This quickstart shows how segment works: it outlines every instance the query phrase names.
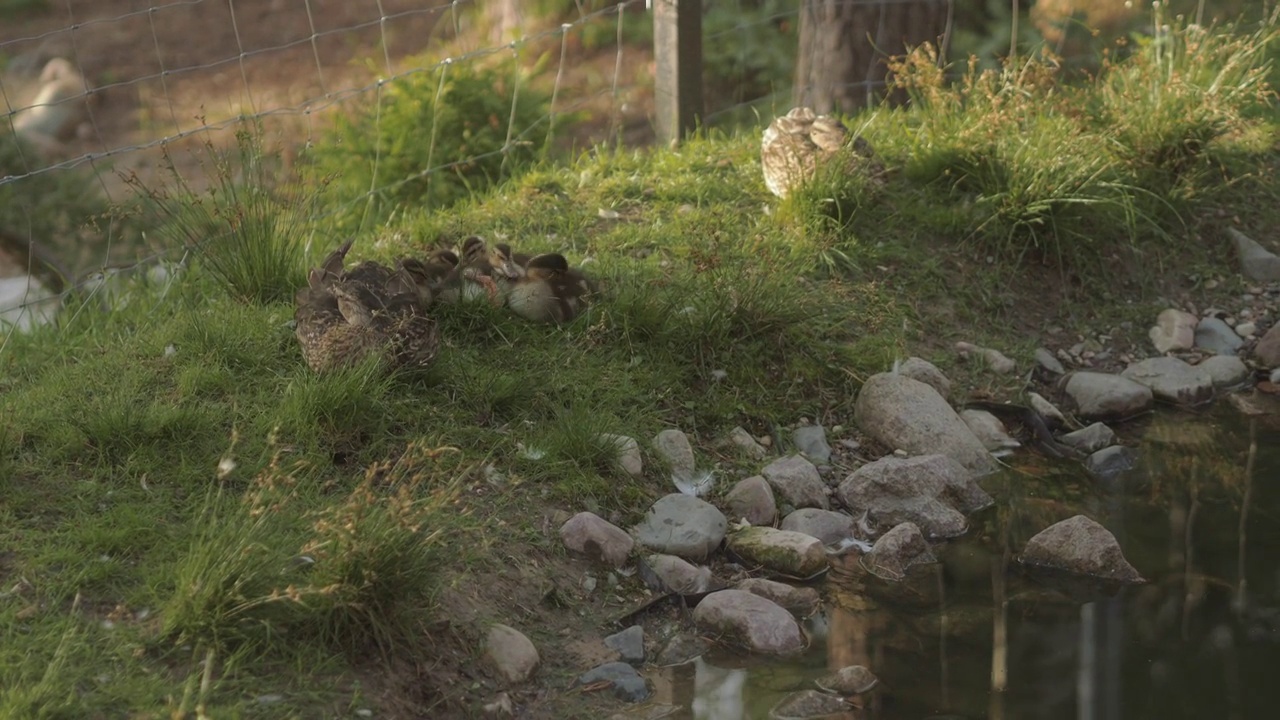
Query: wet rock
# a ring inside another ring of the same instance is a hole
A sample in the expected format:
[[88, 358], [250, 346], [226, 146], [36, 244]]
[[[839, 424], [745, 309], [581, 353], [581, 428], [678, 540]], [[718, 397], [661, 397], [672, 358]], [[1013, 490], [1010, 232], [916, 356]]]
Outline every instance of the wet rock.
[[1061, 375], [1065, 373], [1065, 368], [1052, 352], [1046, 348], [1040, 347], [1034, 351], [1034, 358], [1039, 366], [1050, 373], [1057, 375]]
[[1227, 232], [1232, 240], [1240, 260], [1242, 274], [1252, 280], [1259, 281], [1273, 281], [1280, 280], [1280, 258], [1235, 228], [1229, 228]]
[[1253, 351], [1254, 358], [1265, 368], [1280, 367], [1280, 322], [1276, 322], [1258, 342]]
[[769, 713], [770, 720], [825, 720], [829, 718], [844, 718], [853, 708], [838, 696], [811, 690], [803, 690], [786, 695]]
[[1028, 395], [1028, 400], [1030, 407], [1034, 410], [1045, 420], [1046, 424], [1050, 429], [1059, 428], [1067, 426], [1067, 422], [1065, 416], [1055, 405], [1039, 394], [1031, 391]]
[[1064, 391], [1076, 406], [1078, 415], [1085, 418], [1101, 420], [1127, 418], [1147, 410], [1151, 407], [1153, 400], [1152, 389], [1133, 380], [1115, 375], [1093, 372], [1075, 372], [1067, 376]]
[[793, 577], [806, 578], [827, 569], [826, 555], [821, 541], [809, 535], [766, 527], [745, 527], [737, 529], [729, 534], [727, 548], [746, 561]]
[[780, 524], [780, 529], [805, 534], [816, 538], [826, 545], [833, 545], [855, 536], [854, 520], [849, 514], [816, 508], [803, 508], [789, 513]]
[[676, 556], [661, 554], [652, 554], [643, 557], [640, 569], [640, 574], [646, 585], [659, 592], [676, 592], [682, 594], [696, 594], [708, 591], [712, 587], [713, 576], [710, 568], [703, 566], [696, 566]]
[[1062, 443], [1085, 452], [1092, 453], [1112, 445], [1116, 438], [1115, 433], [1106, 425], [1100, 422], [1096, 422], [1084, 428], [1064, 435], [1057, 439]]
[[1245, 343], [1226, 322], [1216, 317], [1206, 317], [1201, 320], [1195, 329], [1195, 346], [1222, 355], [1233, 355]]
[[1175, 308], [1170, 308], [1161, 312], [1157, 318], [1157, 325], [1149, 330], [1149, 336], [1156, 350], [1161, 353], [1189, 349], [1193, 347], [1195, 342], [1195, 330], [1198, 320], [1194, 315]]
[[865, 382], [855, 401], [855, 421], [863, 432], [884, 444], [914, 454], [939, 453], [950, 456], [974, 474], [986, 474], [996, 470], [995, 461], [943, 397], [931, 386], [901, 375], [883, 373], [872, 376]]
[[816, 507], [825, 509], [829, 507], [828, 491], [816, 467], [812, 462], [798, 455], [792, 455], [775, 460], [761, 470], [762, 475], [782, 501], [796, 508]]
[[806, 645], [805, 637], [799, 625], [790, 612], [770, 600], [742, 590], [724, 590], [709, 594], [694, 610], [693, 617], [700, 628], [718, 633], [753, 652], [772, 655], [790, 655], [802, 651]]
[[736, 585], [737, 589], [753, 593], [769, 600], [786, 609], [797, 617], [808, 617], [818, 610], [821, 600], [818, 590], [811, 587], [801, 587], [762, 578], [747, 578]]
[[866, 522], [878, 533], [904, 522], [913, 522], [929, 537], [947, 538], [963, 534], [968, 527], [964, 514], [990, 505], [992, 500], [957, 463], [943, 456], [930, 455], [913, 458], [886, 457], [861, 467], [846, 478], [839, 487], [837, 495], [854, 516], [866, 515]]
[[772, 488], [762, 476], [752, 476], [737, 483], [725, 497], [724, 501], [730, 517], [735, 520], [744, 519], [752, 525], [772, 525], [777, 514], [777, 507]]
[[972, 356], [980, 357], [991, 370], [999, 374], [1008, 374], [1016, 371], [1016, 362], [994, 349], [980, 347], [966, 342], [956, 342], [955, 347], [963, 359]]
[[865, 693], [873, 689], [878, 683], [878, 678], [869, 670], [865, 667], [860, 665], [850, 665], [816, 680], [815, 683], [821, 690], [843, 696], [848, 696]]
[[727, 529], [727, 522], [723, 513], [712, 505], [695, 497], [677, 493], [664, 496], [653, 504], [640, 524], [633, 528], [632, 535], [641, 545], [661, 553], [674, 555], [696, 562], [702, 562], [719, 547]]
[[1137, 382], [1150, 388], [1154, 398], [1182, 405], [1199, 406], [1213, 399], [1213, 382], [1208, 374], [1176, 357], [1158, 357], [1148, 359], [1132, 364], [1122, 372], [1121, 376]]
[[599, 438], [606, 443], [610, 443], [617, 447], [618, 451], [617, 461], [620, 468], [629, 475], [633, 477], [641, 477], [643, 473], [643, 462], [638, 444], [635, 439], [627, 436], [612, 434], [601, 434]]
[[997, 453], [1004, 452], [1021, 446], [1020, 442], [1010, 436], [1002, 422], [991, 413], [983, 410], [967, 409], [959, 413], [960, 417], [974, 434], [990, 452]]
[[1086, 470], [1106, 487], [1118, 489], [1115, 480], [1122, 473], [1132, 469], [1137, 459], [1137, 451], [1127, 447], [1114, 445], [1092, 453], [1085, 461]]
[[560, 535], [566, 547], [571, 551], [584, 554], [593, 561], [602, 563], [615, 568], [625, 565], [635, 542], [626, 532], [601, 518], [593, 513], [584, 511], [570, 518], [560, 529]]
[[626, 629], [604, 638], [604, 645], [618, 652], [621, 660], [626, 663], [635, 666], [643, 665], [646, 656], [644, 642], [643, 628], [637, 624]]
[[674, 476], [687, 478], [693, 476], [695, 469], [695, 459], [691, 445], [686, 434], [677, 429], [667, 429], [660, 432], [653, 438], [652, 445], [656, 454], [666, 463]]
[[1082, 575], [1126, 583], [1144, 582], [1141, 576], [1125, 558], [1114, 536], [1100, 524], [1082, 515], [1078, 515], [1052, 525], [1031, 538], [1019, 559], [1026, 565], [1051, 568]]
[[533, 673], [540, 661], [539, 655], [533, 643], [524, 635], [515, 629], [503, 624], [495, 624], [490, 629], [486, 639], [485, 648], [486, 658], [496, 671], [500, 679], [509, 684], [517, 684], [526, 681]]
[[1249, 379], [1249, 369], [1239, 357], [1232, 355], [1216, 355], [1205, 359], [1195, 367], [1209, 376], [1214, 387], [1219, 388], [1231, 388], [1242, 384]]
[[739, 426], [734, 428], [730, 433], [729, 438], [730, 443], [744, 452], [750, 458], [759, 460], [767, 456], [768, 450], [758, 442], [755, 439], [749, 432]]
[[924, 383], [932, 387], [944, 398], [949, 395], [951, 387], [950, 380], [933, 364], [918, 357], [911, 357], [898, 365], [896, 369], [897, 373]]
[[653, 664], [658, 667], [669, 667], [689, 662], [703, 655], [711, 648], [711, 643], [699, 636], [684, 634], [678, 634], [669, 639], [654, 657]]
[[938, 562], [919, 528], [914, 523], [905, 522], [896, 526], [879, 538], [870, 552], [863, 556], [862, 564], [868, 571], [883, 579], [897, 581], [905, 578], [909, 569], [913, 566]]
[[610, 683], [616, 697], [626, 702], [636, 703], [647, 699], [650, 694], [647, 682], [632, 666], [624, 662], [611, 662], [597, 667], [579, 676], [574, 683], [577, 686], [591, 685], [606, 681]]
[[831, 461], [831, 449], [826, 438], [825, 429], [819, 425], [806, 425], [795, 428], [792, 436], [793, 442], [799, 451], [814, 464], [825, 464]]

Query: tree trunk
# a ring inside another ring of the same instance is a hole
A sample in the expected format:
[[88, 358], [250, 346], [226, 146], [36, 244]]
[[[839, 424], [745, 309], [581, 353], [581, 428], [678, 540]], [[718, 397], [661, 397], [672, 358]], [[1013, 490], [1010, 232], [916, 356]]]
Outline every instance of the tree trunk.
[[945, 32], [951, 0], [801, 0], [799, 46], [793, 95], [794, 105], [807, 105], [820, 114], [836, 111], [851, 113], [870, 104], [884, 88], [887, 69], [884, 61], [886, 57], [904, 53], [908, 47], [928, 42], [938, 43]]

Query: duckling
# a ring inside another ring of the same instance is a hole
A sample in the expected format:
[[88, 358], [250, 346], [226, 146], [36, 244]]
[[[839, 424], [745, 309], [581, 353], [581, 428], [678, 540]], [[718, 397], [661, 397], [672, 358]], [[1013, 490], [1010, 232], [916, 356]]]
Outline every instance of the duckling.
[[517, 315], [530, 321], [564, 323], [573, 320], [585, 309], [595, 289], [594, 284], [579, 271], [570, 268], [564, 256], [557, 253], [548, 253], [531, 258], [528, 262], [525, 274], [513, 283], [507, 297], [507, 304]]
[[761, 156], [762, 170], [767, 187], [775, 195], [784, 198], [795, 188], [809, 181], [815, 176], [818, 166], [838, 156], [848, 148], [845, 171], [863, 173], [876, 185], [882, 185], [886, 171], [866, 139], [857, 135], [851, 137], [847, 128], [836, 118], [826, 115], [816, 115], [809, 107], [796, 107], [786, 114], [775, 119], [762, 133]]
[[433, 359], [439, 341], [435, 321], [427, 316], [423, 290], [411, 272], [403, 266], [394, 270], [367, 260], [349, 271], [341, 269], [350, 241], [328, 256], [323, 264], [309, 273], [308, 286], [297, 291], [296, 332], [306, 363], [316, 372], [326, 372], [339, 367], [354, 365], [373, 355], [381, 356], [389, 368], [426, 366]]
[[442, 284], [440, 299], [450, 303], [477, 298], [484, 292], [495, 305], [502, 305], [504, 293], [498, 282], [511, 283], [521, 276], [522, 271], [511, 259], [509, 247], [503, 244], [491, 246], [480, 236], [471, 236], [462, 244], [460, 262], [451, 274]]

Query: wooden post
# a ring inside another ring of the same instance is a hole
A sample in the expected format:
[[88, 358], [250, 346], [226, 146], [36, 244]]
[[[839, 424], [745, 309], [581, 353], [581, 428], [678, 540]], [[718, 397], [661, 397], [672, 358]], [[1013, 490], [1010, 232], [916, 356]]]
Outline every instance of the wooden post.
[[702, 0], [653, 0], [654, 24], [656, 132], [659, 142], [669, 145], [677, 144], [684, 134], [694, 129], [703, 112], [702, 77]]

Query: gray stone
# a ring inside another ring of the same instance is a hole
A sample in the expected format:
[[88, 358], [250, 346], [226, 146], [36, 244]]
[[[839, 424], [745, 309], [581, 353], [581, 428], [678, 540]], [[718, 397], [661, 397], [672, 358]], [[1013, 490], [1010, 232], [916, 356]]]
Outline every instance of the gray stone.
[[1115, 375], [1093, 372], [1075, 372], [1066, 376], [1064, 391], [1074, 404], [1080, 416], [1089, 419], [1124, 419], [1148, 410], [1152, 406], [1153, 396], [1151, 389], [1133, 380]]
[[1187, 350], [1194, 346], [1195, 340], [1195, 329], [1198, 320], [1194, 315], [1175, 308], [1170, 308], [1161, 312], [1157, 319], [1157, 325], [1149, 330], [1149, 336], [1158, 352], [1163, 353], [1180, 350]]
[[1008, 374], [1016, 371], [1016, 363], [1002, 353], [995, 349], [980, 347], [967, 342], [956, 342], [955, 347], [963, 359], [972, 356], [981, 358], [988, 368], [999, 374]]
[[813, 463], [799, 455], [792, 455], [775, 460], [761, 470], [762, 475], [781, 499], [795, 508], [810, 507], [828, 508], [829, 504], [827, 488]]
[[1065, 368], [1055, 356], [1053, 352], [1043, 347], [1039, 347], [1034, 352], [1034, 358], [1039, 366], [1050, 373], [1057, 375], [1061, 375], [1065, 373]]
[[1194, 406], [1201, 405], [1212, 400], [1214, 391], [1212, 379], [1207, 373], [1192, 366], [1179, 358], [1166, 356], [1147, 359], [1130, 365], [1120, 375], [1139, 383], [1151, 389], [1154, 398], [1181, 405]]
[[904, 579], [910, 567], [921, 564], [934, 563], [936, 559], [920, 530], [914, 523], [904, 522], [896, 526], [879, 538], [873, 547], [861, 560], [863, 566], [870, 572], [880, 578], [896, 581]]
[[695, 635], [677, 634], [668, 641], [657, 654], [653, 662], [656, 667], [669, 667], [686, 663], [691, 661], [707, 652], [711, 647], [711, 643], [701, 637]]
[[583, 511], [569, 519], [560, 529], [560, 536], [569, 550], [587, 555], [592, 560], [617, 568], [625, 565], [635, 542], [626, 532], [592, 513]]
[[1230, 388], [1238, 386], [1249, 380], [1250, 372], [1243, 360], [1233, 355], [1216, 355], [1205, 359], [1195, 367], [1207, 374], [1210, 378], [1213, 385], [1218, 388]]
[[770, 600], [745, 591], [729, 589], [711, 593], [695, 609], [693, 615], [695, 623], [701, 628], [720, 634], [753, 652], [772, 655], [794, 655], [806, 647], [805, 637], [798, 623], [789, 611]]
[[762, 578], [748, 578], [738, 583], [737, 588], [766, 598], [786, 609], [798, 617], [807, 617], [816, 612], [821, 601], [820, 593], [813, 587], [799, 587]]
[[1253, 351], [1254, 358], [1265, 368], [1280, 367], [1280, 322], [1276, 322], [1258, 342]]
[[660, 432], [653, 438], [652, 445], [656, 454], [665, 462], [673, 474], [679, 477], [692, 477], [695, 470], [695, 460], [692, 447], [685, 433], [677, 429], [667, 429]]
[[618, 452], [617, 461], [620, 468], [629, 475], [640, 478], [643, 474], [643, 461], [637, 441], [631, 437], [613, 434], [601, 434], [600, 438], [606, 443], [610, 443], [617, 447]]
[[486, 639], [485, 648], [486, 658], [496, 671], [500, 679], [508, 684], [517, 684], [526, 681], [533, 673], [540, 661], [539, 655], [533, 643], [524, 635], [515, 629], [503, 624], [495, 624], [490, 629]]
[[652, 588], [660, 592], [675, 592], [688, 595], [706, 592], [711, 588], [713, 578], [710, 568], [703, 566], [696, 566], [676, 556], [661, 554], [651, 554], [643, 557], [640, 569], [641, 578]]
[[990, 412], [976, 409], [965, 409], [958, 414], [974, 434], [990, 452], [997, 453], [1004, 452], [1021, 446], [1020, 442], [1010, 436], [1002, 422]]
[[899, 374], [929, 385], [945, 398], [949, 395], [951, 387], [950, 381], [934, 364], [915, 356], [908, 358], [897, 366], [896, 371]]
[[1235, 228], [1228, 228], [1228, 233], [1234, 244], [1241, 262], [1241, 271], [1244, 276], [1252, 280], [1265, 282], [1280, 280], [1280, 257], [1268, 251], [1262, 246]]
[[831, 450], [826, 438], [825, 429], [820, 425], [807, 425], [797, 427], [793, 432], [792, 439], [798, 450], [814, 464], [824, 464], [830, 462]]
[[1114, 445], [1092, 453], [1085, 461], [1086, 470], [1106, 487], [1113, 488], [1115, 479], [1122, 473], [1131, 469], [1137, 460], [1137, 451], [1127, 447]]
[[841, 697], [808, 689], [788, 694], [770, 710], [769, 720], [824, 720], [828, 718], [841, 718], [849, 716], [851, 707]]
[[771, 525], [777, 516], [777, 507], [772, 488], [762, 476], [752, 476], [737, 483], [724, 498], [729, 516], [735, 520], [744, 519], [751, 525]]
[[1195, 346], [1220, 355], [1234, 355], [1244, 342], [1227, 323], [1216, 317], [1206, 317], [1201, 320], [1195, 329]]
[[1029, 392], [1027, 396], [1029, 404], [1033, 410], [1040, 414], [1050, 428], [1056, 428], [1065, 427], [1067, 423], [1066, 419], [1062, 412], [1052, 403], [1036, 392]]
[[962, 535], [968, 527], [964, 515], [990, 505], [993, 501], [973, 480], [969, 473], [957, 463], [944, 456], [932, 455], [913, 458], [886, 457], [861, 467], [846, 478], [839, 487], [837, 495], [854, 516], [865, 516], [867, 523], [879, 533], [903, 522], [914, 522], [927, 536], [945, 538]]
[[644, 635], [643, 628], [639, 625], [634, 625], [622, 631], [604, 638], [604, 645], [618, 652], [622, 661], [634, 666], [643, 665], [646, 656], [644, 642]]
[[635, 703], [641, 702], [649, 697], [650, 693], [647, 682], [632, 666], [624, 662], [611, 662], [599, 666], [581, 675], [576, 680], [574, 684], [580, 686], [591, 685], [599, 682], [606, 681], [610, 683], [616, 697], [626, 702]]
[[1088, 453], [1092, 453], [1112, 445], [1115, 441], [1115, 433], [1106, 425], [1100, 422], [1096, 422], [1084, 428], [1064, 435], [1058, 439], [1061, 443]]
[[951, 457], [975, 474], [988, 474], [996, 469], [995, 461], [943, 397], [931, 386], [901, 375], [883, 373], [872, 376], [865, 382], [855, 401], [855, 421], [863, 432], [885, 445], [914, 454], [940, 453]]
[[741, 527], [729, 533], [726, 547], [746, 562], [755, 564], [793, 577], [808, 578], [826, 569], [828, 564], [821, 540], [805, 534], [766, 527]]
[[842, 696], [848, 696], [865, 693], [873, 689], [878, 683], [878, 678], [869, 670], [865, 667], [860, 665], [850, 665], [816, 680], [815, 684], [822, 690]]
[[697, 498], [678, 493], [668, 495], [655, 502], [639, 525], [632, 529], [632, 534], [641, 545], [661, 553], [674, 555], [696, 562], [704, 561], [719, 547], [727, 529], [727, 522], [723, 513], [711, 504]]
[[1020, 557], [1023, 564], [1052, 568], [1082, 575], [1128, 583], [1143, 582], [1141, 576], [1125, 558], [1114, 536], [1100, 524], [1082, 515], [1078, 515], [1052, 525], [1031, 538]]
[[767, 456], [768, 452], [766, 448], [756, 441], [754, 437], [742, 427], [738, 426], [731, 431], [729, 437], [729, 441], [735, 446], [742, 450], [749, 458], [759, 460]]
[[780, 529], [809, 535], [818, 539], [825, 545], [833, 545], [855, 536], [854, 519], [846, 513], [816, 508], [802, 508], [789, 513], [779, 525]]

